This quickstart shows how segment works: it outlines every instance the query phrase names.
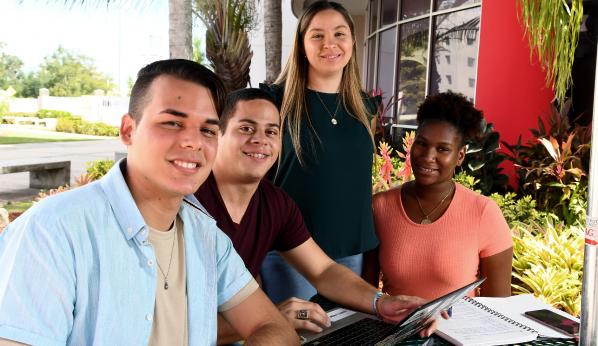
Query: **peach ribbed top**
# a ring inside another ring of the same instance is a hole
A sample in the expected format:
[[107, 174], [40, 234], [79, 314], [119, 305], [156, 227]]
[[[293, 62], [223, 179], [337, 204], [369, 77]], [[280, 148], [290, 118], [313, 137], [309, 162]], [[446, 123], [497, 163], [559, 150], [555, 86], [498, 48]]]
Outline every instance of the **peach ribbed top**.
[[457, 183], [456, 191], [449, 207], [441, 218], [431, 224], [421, 225], [413, 222], [407, 216], [401, 202], [401, 187], [373, 195], [373, 206], [375, 230], [380, 242], [379, 249], [379, 261], [383, 276], [383, 291], [393, 295], [402, 294], [416, 296], [432, 300], [448, 293], [476, 280], [479, 272], [480, 259], [497, 254], [513, 246], [510, 230], [499, 208], [494, 201], [487, 197], [478, 194]]

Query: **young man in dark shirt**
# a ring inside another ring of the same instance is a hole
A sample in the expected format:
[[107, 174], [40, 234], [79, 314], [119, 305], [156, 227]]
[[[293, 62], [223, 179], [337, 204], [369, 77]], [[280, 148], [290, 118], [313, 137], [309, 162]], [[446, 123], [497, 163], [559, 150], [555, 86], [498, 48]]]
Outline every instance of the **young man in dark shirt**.
[[[377, 289], [367, 283], [349, 269], [336, 263], [325, 254], [312, 239], [304, 223], [298, 208], [288, 195], [270, 182], [262, 179], [275, 162], [279, 154], [281, 134], [279, 113], [272, 98], [265, 92], [259, 89], [242, 89], [229, 94], [220, 122], [219, 146], [212, 173], [195, 195], [217, 222], [217, 226], [231, 238], [233, 245], [243, 260], [251, 274], [259, 281], [259, 270], [268, 251], [275, 250], [326, 297], [342, 305], [373, 314]], [[321, 327], [309, 321], [314, 321], [323, 326], [330, 326], [329, 318], [319, 305], [296, 298], [290, 298], [276, 305], [294, 328], [321, 331]], [[426, 301], [416, 297], [383, 295], [378, 299], [376, 306], [379, 312], [388, 319], [397, 321]], [[218, 345], [227, 344], [241, 339], [223, 318], [218, 318]], [[430, 335], [435, 330], [437, 322], [433, 322], [428, 329], [421, 332], [419, 336]], [[299, 319], [299, 310], [307, 310], [309, 319]]]

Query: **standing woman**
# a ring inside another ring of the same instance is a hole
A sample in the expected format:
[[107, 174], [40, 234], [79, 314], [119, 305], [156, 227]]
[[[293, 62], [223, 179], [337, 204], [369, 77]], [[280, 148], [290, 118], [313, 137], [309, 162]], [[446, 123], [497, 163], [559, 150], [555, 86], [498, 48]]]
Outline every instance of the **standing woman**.
[[[283, 72], [272, 86], [259, 85], [276, 99], [280, 109], [284, 134], [278, 170], [272, 174], [274, 184], [280, 187], [296, 202], [315, 241], [332, 259], [361, 275], [363, 253], [376, 247], [378, 243], [374, 230], [372, 208], [371, 173], [374, 149], [374, 142], [370, 126], [380, 103], [362, 89], [356, 52], [354, 25], [349, 13], [338, 3], [319, 0], [304, 10], [300, 17], [289, 56]], [[261, 272], [264, 291], [275, 304], [291, 297], [308, 299], [317, 292], [304, 278], [284, 261], [277, 253], [272, 252], [266, 257]]]

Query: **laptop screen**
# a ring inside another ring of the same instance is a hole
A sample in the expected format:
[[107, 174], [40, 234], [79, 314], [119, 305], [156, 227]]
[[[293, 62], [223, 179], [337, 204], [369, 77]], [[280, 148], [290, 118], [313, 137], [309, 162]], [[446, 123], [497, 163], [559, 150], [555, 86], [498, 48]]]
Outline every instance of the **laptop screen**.
[[381, 337], [375, 345], [378, 346], [395, 345], [393, 344], [413, 335], [426, 328], [429, 323], [439, 317], [441, 312], [448, 309], [455, 303], [481, 284], [487, 278], [483, 278], [465, 286], [435, 300], [429, 302], [415, 309], [407, 316], [393, 327], [385, 334]]

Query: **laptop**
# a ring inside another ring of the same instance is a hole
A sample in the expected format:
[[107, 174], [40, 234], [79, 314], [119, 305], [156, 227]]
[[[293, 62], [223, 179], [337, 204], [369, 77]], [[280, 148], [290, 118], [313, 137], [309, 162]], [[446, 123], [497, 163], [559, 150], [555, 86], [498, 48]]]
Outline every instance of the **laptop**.
[[398, 342], [413, 335], [426, 328], [429, 323], [437, 318], [443, 310], [446, 310], [463, 297], [480, 285], [487, 278], [482, 278], [433, 301], [427, 303], [415, 309], [401, 321], [395, 324], [382, 321], [375, 316], [356, 311], [340, 308], [332, 309], [326, 312], [331, 320], [331, 326], [319, 333], [301, 329], [297, 330], [302, 346], [343, 346], [347, 345], [366, 346], [379, 346], [394, 345]]

